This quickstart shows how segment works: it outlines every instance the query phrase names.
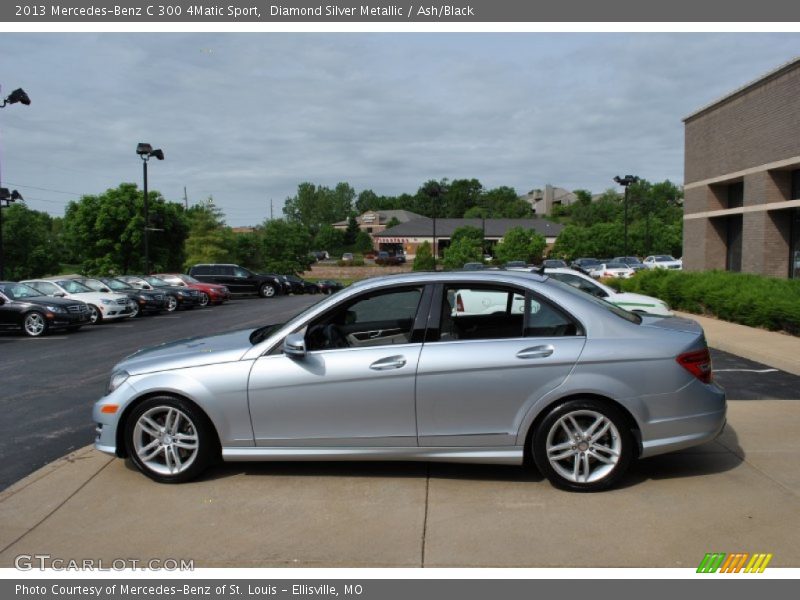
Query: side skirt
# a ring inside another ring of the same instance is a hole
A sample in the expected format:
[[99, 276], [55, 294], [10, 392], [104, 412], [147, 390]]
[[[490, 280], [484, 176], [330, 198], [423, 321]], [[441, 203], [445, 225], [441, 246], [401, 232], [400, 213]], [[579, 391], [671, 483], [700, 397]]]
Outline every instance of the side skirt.
[[524, 451], [523, 446], [505, 446], [503, 447], [346, 447], [310, 447], [298, 448], [276, 447], [228, 447], [222, 449], [222, 458], [226, 461], [401, 461], [427, 461], [519, 465], [523, 463]]

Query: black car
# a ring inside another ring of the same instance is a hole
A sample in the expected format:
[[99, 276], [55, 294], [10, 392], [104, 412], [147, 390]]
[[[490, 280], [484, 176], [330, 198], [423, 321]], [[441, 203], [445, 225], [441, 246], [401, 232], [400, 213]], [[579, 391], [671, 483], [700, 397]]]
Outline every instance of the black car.
[[79, 280], [85, 285], [96, 291], [104, 291], [108, 290], [127, 295], [135, 304], [136, 308], [133, 317], [135, 317], [150, 313], [154, 314], [167, 309], [168, 301], [167, 295], [163, 291], [155, 290], [150, 291], [133, 287], [129, 284], [116, 278], [108, 277], [102, 277], [97, 279], [90, 279], [90, 278]]
[[344, 285], [334, 280], [320, 280], [316, 283], [319, 289], [323, 294], [332, 294], [343, 289]]
[[43, 336], [49, 329], [61, 329], [76, 330], [91, 323], [89, 308], [84, 302], [70, 299], [46, 296], [42, 296], [40, 292], [25, 284], [10, 282], [0, 282], [0, 330], [19, 330], [31, 337]]
[[567, 264], [564, 260], [558, 259], [544, 259], [541, 265], [545, 268], [568, 268]]
[[286, 293], [303, 294], [307, 293], [312, 294], [320, 293], [320, 289], [317, 284], [305, 280], [297, 276], [291, 275], [280, 276], [283, 281], [288, 292]]
[[116, 278], [137, 289], [151, 291], [164, 292], [166, 302], [165, 311], [172, 312], [180, 308], [188, 309], [200, 306], [202, 301], [201, 294], [196, 290], [178, 286], [174, 286], [157, 277], [149, 276], [125, 275]]
[[598, 259], [594, 258], [578, 258], [571, 263], [570, 267], [583, 273], [588, 275], [592, 268], [596, 267], [602, 264]]
[[234, 264], [198, 264], [191, 267], [188, 274], [202, 282], [218, 284], [226, 286], [232, 294], [257, 294], [265, 298], [286, 293], [286, 286], [278, 274], [259, 274]]

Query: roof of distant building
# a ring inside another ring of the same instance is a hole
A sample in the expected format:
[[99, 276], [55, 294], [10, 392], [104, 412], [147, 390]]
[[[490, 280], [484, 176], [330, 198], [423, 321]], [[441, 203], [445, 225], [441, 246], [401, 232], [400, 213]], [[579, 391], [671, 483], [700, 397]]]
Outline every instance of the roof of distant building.
[[[436, 220], [436, 231], [437, 237], [449, 237], [459, 227], [470, 226], [483, 229], [485, 237], [492, 238], [499, 238], [504, 236], [508, 230], [517, 227], [534, 230], [546, 237], [556, 237], [564, 229], [563, 225], [544, 219], [482, 219], [478, 218], [470, 219], [445, 218]], [[429, 237], [433, 235], [433, 220], [425, 217], [421, 217], [395, 226], [373, 235], [373, 237]]]

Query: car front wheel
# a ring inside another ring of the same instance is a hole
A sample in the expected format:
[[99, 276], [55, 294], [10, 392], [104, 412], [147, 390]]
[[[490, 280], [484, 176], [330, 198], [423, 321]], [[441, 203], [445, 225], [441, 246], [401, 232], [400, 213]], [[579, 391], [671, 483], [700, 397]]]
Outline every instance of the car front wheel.
[[276, 289], [273, 285], [265, 283], [261, 286], [259, 290], [259, 294], [261, 297], [268, 298], [274, 297], [276, 293]]
[[171, 295], [167, 297], [167, 303], [165, 309], [168, 312], [174, 312], [177, 308], [178, 303], [176, 298], [175, 297]]
[[633, 456], [633, 443], [632, 436], [620, 411], [611, 405], [592, 399], [575, 399], [555, 406], [545, 417], [534, 432], [532, 440], [532, 455], [539, 470], [557, 487], [571, 491], [590, 492], [606, 489], [617, 483], [627, 470]]
[[155, 397], [144, 401], [135, 407], [126, 422], [125, 437], [128, 454], [136, 466], [146, 475], [156, 481], [164, 483], [180, 483], [193, 479], [209, 466], [217, 452], [215, 438], [206, 419], [193, 405], [183, 399], [172, 397]]
[[200, 307], [204, 307], [208, 306], [209, 302], [209, 296], [205, 293], [201, 293], [200, 296]]
[[24, 317], [23, 324], [23, 330], [26, 335], [30, 337], [41, 337], [47, 332], [48, 326], [46, 318], [40, 312], [31, 312]]
[[88, 307], [90, 316], [90, 321], [92, 324], [96, 324], [100, 323], [103, 319], [101, 311], [95, 306], [90, 304]]

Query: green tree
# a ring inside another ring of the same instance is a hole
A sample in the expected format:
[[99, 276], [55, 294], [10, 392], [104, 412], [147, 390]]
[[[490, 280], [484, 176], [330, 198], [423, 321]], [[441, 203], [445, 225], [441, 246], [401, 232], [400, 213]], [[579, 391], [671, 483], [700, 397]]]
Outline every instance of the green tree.
[[389, 229], [396, 226], [400, 224], [400, 223], [399, 219], [395, 216], [393, 216], [386, 224], [386, 229]]
[[352, 246], [356, 241], [358, 235], [361, 230], [357, 221], [355, 215], [351, 214], [348, 218], [347, 227], [344, 233], [344, 243], [348, 246]]
[[345, 234], [342, 230], [337, 229], [330, 225], [323, 225], [320, 229], [314, 239], [314, 250], [326, 251], [332, 256], [336, 256], [342, 254], [345, 243]]
[[[213, 198], [209, 197], [206, 201], [193, 206], [187, 212], [188, 224], [188, 236], [185, 242], [185, 249], [186, 259], [184, 265], [187, 269], [196, 263], [214, 263], [234, 261], [241, 264], [241, 256], [244, 252], [244, 243], [234, 239], [232, 234], [225, 224], [222, 212], [214, 205]], [[233, 248], [241, 243], [241, 247]]]
[[365, 253], [369, 252], [373, 250], [373, 241], [371, 236], [367, 232], [363, 231], [359, 231], [357, 235], [356, 234], [356, 239], [353, 245], [353, 250], [358, 253]]
[[232, 242], [232, 255], [231, 262], [256, 271], [262, 268], [266, 260], [264, 253], [263, 232], [259, 226], [253, 232], [237, 233], [233, 233], [229, 227], [224, 229], [226, 238], [230, 237]]
[[[143, 238], [144, 234], [143, 195], [133, 183], [123, 183], [117, 188], [107, 190], [104, 194], [83, 196], [78, 202], [69, 202], [64, 219], [64, 239], [72, 256], [82, 264], [82, 270], [88, 274], [125, 273], [144, 270]], [[152, 190], [149, 194], [150, 227], [154, 229], [149, 232], [149, 250], [151, 266], [155, 270], [181, 270], [184, 263], [184, 244], [188, 231], [185, 212], [181, 204], [167, 203], [158, 192]]]
[[53, 219], [46, 213], [30, 209], [22, 203], [15, 203], [3, 209], [2, 228], [4, 273], [5, 279], [16, 280], [43, 276], [57, 273], [59, 269], [59, 245], [52, 231]]
[[425, 240], [417, 249], [413, 266], [413, 271], [430, 271], [434, 269], [434, 261], [431, 244]]
[[484, 242], [483, 233], [480, 229], [469, 226], [465, 226], [456, 229], [453, 233], [449, 247], [444, 250], [444, 257], [443, 262], [444, 268], [450, 270], [462, 268], [465, 263], [472, 262], [482, 262], [483, 258], [483, 244]]
[[517, 227], [508, 230], [504, 236], [502, 241], [495, 246], [497, 259], [502, 263], [521, 260], [530, 263], [537, 262], [541, 259], [542, 253], [546, 245], [546, 241], [544, 237], [533, 230], [529, 230], [521, 227]]
[[281, 219], [265, 221], [263, 228], [263, 235], [262, 239], [264, 260], [264, 269], [271, 272], [291, 274], [301, 273], [307, 269], [309, 262], [308, 256], [311, 250], [311, 237], [301, 224], [288, 222]]
[[333, 190], [323, 186], [316, 186], [311, 183], [306, 182], [299, 185], [297, 195], [286, 199], [283, 211], [288, 221], [301, 224], [313, 237], [323, 225], [335, 223], [346, 219], [353, 209], [353, 201], [356, 193], [348, 183], [339, 183]]
[[458, 179], [451, 182], [445, 186], [441, 213], [437, 212], [438, 216], [450, 218], [462, 218], [467, 211], [478, 204], [483, 192], [483, 187], [479, 180], [475, 179]]

